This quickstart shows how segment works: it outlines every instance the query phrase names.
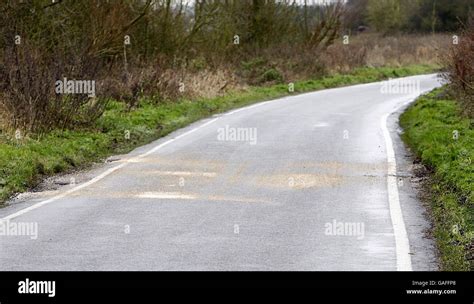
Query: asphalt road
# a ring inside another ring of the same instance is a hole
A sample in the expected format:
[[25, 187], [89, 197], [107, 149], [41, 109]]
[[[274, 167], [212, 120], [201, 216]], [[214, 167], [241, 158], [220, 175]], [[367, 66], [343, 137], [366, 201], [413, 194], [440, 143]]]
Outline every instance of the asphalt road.
[[[437, 270], [434, 242], [429, 237], [429, 223], [422, 203], [418, 200], [411, 159], [400, 140], [397, 119], [400, 112], [419, 92], [399, 94], [385, 90], [383, 83], [372, 83], [287, 97], [255, 105], [200, 121], [130, 153], [112, 158], [106, 163], [86, 172], [55, 178], [50, 183], [74, 179], [72, 184], [38, 192], [23, 194], [0, 210], [0, 218], [9, 225], [9, 232], [0, 236], [0, 270]], [[422, 92], [440, 85], [434, 75], [404, 78], [411, 83], [419, 83]], [[21, 235], [12, 229], [30, 227]]]

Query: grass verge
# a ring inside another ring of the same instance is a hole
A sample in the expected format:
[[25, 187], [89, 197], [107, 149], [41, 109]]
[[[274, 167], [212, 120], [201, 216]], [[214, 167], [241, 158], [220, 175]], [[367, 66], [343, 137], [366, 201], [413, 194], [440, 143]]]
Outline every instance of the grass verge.
[[[15, 193], [22, 192], [36, 185], [42, 178], [58, 173], [85, 167], [114, 153], [125, 153], [138, 146], [147, 143], [204, 117], [260, 101], [289, 95], [287, 83], [266, 87], [252, 87], [245, 91], [232, 92], [222, 97], [190, 101], [182, 100], [172, 103], [155, 104], [144, 99], [137, 108], [127, 112], [123, 103], [112, 101], [103, 115], [93, 127], [87, 129], [65, 130], [56, 130], [44, 135], [26, 136], [18, 140], [6, 134], [0, 135], [0, 205]], [[417, 65], [398, 68], [360, 68], [345, 76], [337, 74], [319, 79], [298, 82], [294, 83], [294, 94], [323, 89], [376, 81], [391, 78], [434, 72], [439, 67], [427, 65]], [[125, 136], [129, 131], [130, 137]]]
[[427, 168], [429, 173], [429, 179], [425, 186], [431, 203], [432, 215], [434, 223], [434, 233], [440, 252], [443, 271], [466, 271], [473, 270], [474, 236], [474, 207], [473, 203], [474, 193], [474, 139], [473, 120], [461, 116], [458, 104], [446, 95], [444, 87], [419, 98], [400, 118], [400, 123], [404, 130], [403, 138]]

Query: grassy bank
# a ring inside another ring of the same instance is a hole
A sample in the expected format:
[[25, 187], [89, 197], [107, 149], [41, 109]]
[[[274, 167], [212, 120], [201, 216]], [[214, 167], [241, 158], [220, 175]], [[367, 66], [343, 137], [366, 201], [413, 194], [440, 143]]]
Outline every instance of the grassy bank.
[[[24, 191], [38, 183], [42, 178], [57, 173], [85, 167], [93, 162], [98, 161], [111, 154], [127, 152], [139, 145], [144, 144], [165, 135], [170, 132], [202, 118], [259, 101], [288, 95], [288, 84], [281, 84], [268, 87], [252, 87], [245, 91], [229, 93], [225, 96], [211, 99], [191, 100], [183, 100], [172, 103], [165, 103], [157, 105], [143, 99], [139, 107], [130, 111], [126, 110], [124, 104], [116, 101], [110, 102], [106, 111], [93, 128], [69, 130], [57, 130], [44, 135], [38, 136], [31, 135], [17, 139], [13, 136], [1, 135], [0, 140], [0, 202], [4, 201], [15, 193]], [[294, 86], [294, 94], [299, 93], [354, 84], [370, 82], [391, 78], [434, 72], [437, 66], [418, 65], [399, 68], [363, 68], [346, 75], [334, 75], [320, 79], [297, 82]]]
[[443, 270], [473, 270], [474, 232], [474, 138], [473, 121], [460, 115], [460, 109], [457, 103], [451, 99], [444, 93], [444, 89], [438, 89], [422, 97], [401, 116], [400, 122], [405, 131], [403, 136], [405, 141], [413, 150], [430, 172], [430, 180], [426, 186], [431, 205], [434, 224], [434, 234], [437, 240], [441, 256]]

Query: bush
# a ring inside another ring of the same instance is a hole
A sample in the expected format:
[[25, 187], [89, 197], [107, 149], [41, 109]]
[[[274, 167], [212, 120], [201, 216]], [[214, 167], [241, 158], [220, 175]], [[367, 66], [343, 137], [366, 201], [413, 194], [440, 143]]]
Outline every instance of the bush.
[[447, 72], [443, 75], [450, 83], [451, 92], [456, 98], [460, 102], [463, 112], [472, 118], [474, 115], [474, 21], [469, 27], [465, 29], [459, 39], [459, 43], [453, 45], [445, 58], [445, 64], [447, 68]]
[[61, 80], [65, 77], [70, 80], [93, 80], [96, 73], [97, 67], [92, 60], [75, 61], [79, 58], [65, 58], [56, 54], [48, 56], [39, 49], [25, 43], [19, 47], [7, 47], [0, 56], [0, 114], [0, 127], [13, 130], [20, 129], [26, 132], [42, 132], [57, 128], [65, 128], [87, 124], [94, 120], [101, 115], [104, 108], [104, 103], [101, 99], [91, 98], [86, 94], [56, 94], [56, 81]]
[[283, 80], [283, 78], [280, 72], [274, 68], [270, 68], [263, 73], [260, 79], [260, 83], [273, 82], [281, 83]]

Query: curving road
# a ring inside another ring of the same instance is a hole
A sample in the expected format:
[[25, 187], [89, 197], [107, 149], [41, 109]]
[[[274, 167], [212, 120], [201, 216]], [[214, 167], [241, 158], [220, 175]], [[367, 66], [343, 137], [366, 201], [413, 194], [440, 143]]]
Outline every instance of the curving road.
[[[386, 87], [386, 83], [372, 83], [293, 96], [262, 103], [200, 121], [126, 155], [117, 156], [89, 171], [51, 179], [43, 191], [21, 195], [0, 211], [3, 227], [9, 226], [9, 233], [0, 236], [0, 270], [437, 270], [434, 242], [427, 235], [430, 226], [422, 203], [418, 201], [410, 157], [400, 140], [397, 118], [404, 107], [420, 93], [416, 91], [401, 94]], [[417, 84], [422, 92], [440, 85], [435, 74], [404, 78], [407, 83]], [[61, 180], [73, 180], [71, 184], [51, 189], [50, 185], [63, 184]], [[12, 228], [29, 227], [22, 236]]]

